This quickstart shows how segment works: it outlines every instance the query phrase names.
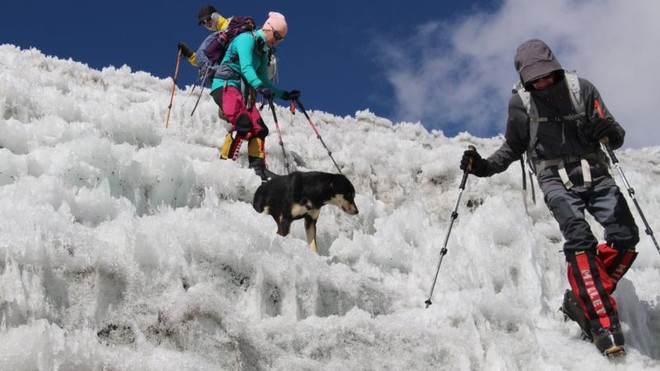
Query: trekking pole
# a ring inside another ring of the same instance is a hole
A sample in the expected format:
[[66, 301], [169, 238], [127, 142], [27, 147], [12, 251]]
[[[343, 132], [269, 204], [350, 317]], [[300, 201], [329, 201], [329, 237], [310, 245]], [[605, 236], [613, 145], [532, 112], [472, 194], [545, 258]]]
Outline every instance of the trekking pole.
[[[635, 191], [630, 185], [620, 165], [617, 157], [611, 147], [607, 141], [601, 143], [606, 150], [612, 162], [616, 168], [623, 182], [625, 187], [637, 210], [646, 228], [645, 233], [650, 236], [655, 246], [656, 250], [660, 253], [660, 248], [651, 228], [635, 196]], [[605, 118], [598, 100], [594, 100], [594, 105], [596, 110], [601, 118]]]
[[198, 78], [193, 85], [193, 86], [190, 92], [187, 97], [186, 101], [184, 102], [183, 107], [187, 107], [186, 106], [190, 98], [193, 96], [196, 89], [196, 88], [202, 84], [202, 76], [199, 76]]
[[165, 122], [165, 128], [168, 128], [168, 126], [172, 105], [176, 86], [176, 82], [178, 74], [182, 52], [180, 48], [178, 51], [176, 65], [173, 79], [173, 83], [171, 91], [170, 99], [167, 111]]
[[660, 254], [660, 248], [655, 238], [652, 230], [637, 200], [635, 196], [635, 192], [633, 188], [629, 185], [628, 181], [620, 165], [618, 159], [607, 142], [604, 146], [606, 148], [607, 152], [618, 172], [626, 188], [628, 193], [634, 204], [646, 228], [645, 233], [650, 236], [655, 246]]
[[192, 117], [198, 105], [202, 95], [204, 91], [204, 86], [202, 85], [198, 96], [195, 104], [191, 112], [190, 116]]
[[[470, 162], [464, 171], [461, 182], [459, 186], [459, 192], [453, 211], [451, 215], [451, 219], [445, 238], [443, 246], [440, 253], [440, 257], [435, 274], [428, 298], [425, 302], [427, 308], [432, 304], [431, 300], [436, 282], [438, 277], [439, 272], [443, 259], [447, 252], [447, 245], [454, 221], [457, 219], [458, 215], [457, 211], [463, 191], [464, 191], [468, 175], [471, 170], [472, 165], [471, 160]], [[471, 150], [477, 150], [474, 146], [470, 145], [468, 148]]]
[[528, 208], [527, 195], [526, 171], [523, 157], [520, 158], [520, 159], [522, 178], [522, 191], [523, 201], [526, 213], [529, 214]]
[[[525, 177], [525, 171], [529, 180], [529, 184], [531, 192], [532, 202], [534, 204], [536, 204], [536, 200], [534, 184], [534, 173], [532, 169], [531, 162], [527, 156], [528, 155], [524, 155], [524, 156], [521, 160], [521, 165], [523, 173], [523, 177]], [[525, 170], [526, 166], [523, 164], [527, 161], [530, 165], [528, 170]], [[525, 181], [523, 178], [523, 188], [525, 188]]]
[[528, 173], [529, 178], [530, 182], [530, 187], [531, 191], [532, 199], [533, 204], [536, 204], [536, 200], [534, 182], [534, 174], [530, 167], [530, 169], [527, 173]]
[[526, 163], [527, 156], [523, 155], [520, 160], [521, 165], [522, 179], [522, 184], [523, 200], [525, 209], [528, 215], [529, 213], [528, 209], [527, 190], [527, 176], [529, 179], [529, 187], [530, 185], [532, 203], [535, 205], [536, 203], [536, 199], [534, 186], [533, 173], [531, 169], [531, 164], [529, 170], [526, 170], [525, 161]]
[[298, 106], [303, 113], [307, 120], [310, 125], [315, 133], [317, 137], [325, 148], [326, 149], [329, 156], [333, 162], [339, 173], [343, 175], [343, 173], [334, 159], [331, 152], [323, 140], [316, 127], [311, 120], [300, 100], [299, 98], [295, 98], [295, 101]]
[[204, 89], [204, 84], [208, 76], [209, 72], [212, 68], [208, 67], [205, 72], [201, 80], [200, 85], [201, 89], [199, 95], [193, 108], [190, 115], [192, 117], [197, 107], [203, 93]]
[[290, 169], [284, 146], [283, 140], [280, 128], [278, 122], [272, 98], [268, 99], [269, 106], [271, 109], [275, 124], [278, 134], [279, 139], [279, 143], [281, 147], [287, 172], [289, 175], [290, 173]]
[[182, 108], [186, 108], [190, 99], [194, 93], [194, 89], [195, 90], [197, 86], [197, 82], [195, 82], [191, 90], [188, 94], [185, 101], [184, 102], [182, 106]]

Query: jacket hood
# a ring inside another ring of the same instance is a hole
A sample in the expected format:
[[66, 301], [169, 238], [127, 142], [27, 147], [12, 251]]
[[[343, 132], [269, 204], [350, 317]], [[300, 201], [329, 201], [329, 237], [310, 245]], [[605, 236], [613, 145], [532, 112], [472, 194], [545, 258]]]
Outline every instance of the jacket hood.
[[537, 78], [555, 71], [563, 71], [562, 67], [548, 46], [542, 41], [538, 39], [532, 39], [525, 42], [518, 47], [514, 60], [515, 67], [520, 77], [522, 83], [525, 88], [529, 87], [531, 81]]

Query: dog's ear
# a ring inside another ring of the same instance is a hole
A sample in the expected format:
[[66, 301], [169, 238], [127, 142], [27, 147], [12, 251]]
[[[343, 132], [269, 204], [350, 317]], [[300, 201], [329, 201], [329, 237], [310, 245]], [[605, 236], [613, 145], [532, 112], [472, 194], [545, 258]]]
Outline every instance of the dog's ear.
[[337, 179], [334, 179], [330, 181], [329, 185], [329, 189], [334, 192], [338, 192], [342, 190], [342, 184], [341, 180]]
[[351, 182], [345, 175], [339, 174], [337, 185], [341, 188], [344, 193], [345, 197], [346, 197], [351, 200], [355, 197], [355, 189], [352, 183]]
[[349, 181], [347, 179], [344, 175], [340, 174], [333, 174], [329, 184], [332, 189], [334, 189], [339, 187], [343, 184]]
[[350, 181], [345, 175], [341, 174], [335, 174], [335, 176], [333, 180], [337, 187], [348, 187], [348, 186], [352, 187], [352, 183]]

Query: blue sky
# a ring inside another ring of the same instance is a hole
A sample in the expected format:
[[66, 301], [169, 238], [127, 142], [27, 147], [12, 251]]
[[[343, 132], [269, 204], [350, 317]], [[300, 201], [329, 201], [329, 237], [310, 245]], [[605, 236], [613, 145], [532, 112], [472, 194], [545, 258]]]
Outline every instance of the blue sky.
[[[315, 2], [306, 0], [209, 2], [205, 1], [129, 1], [95, 2], [71, 0], [64, 6], [55, 2], [30, 0], [4, 0], [0, 43], [10, 43], [24, 48], [35, 47], [48, 55], [76, 60], [95, 68], [128, 65], [134, 71], [142, 70], [163, 78], [173, 75], [178, 41], [184, 41], [194, 49], [209, 32], [197, 24], [197, 12], [201, 5], [212, 4], [224, 15], [251, 15], [261, 25], [270, 9], [279, 11], [287, 17], [290, 29], [286, 40], [277, 47], [280, 64], [279, 86], [284, 89], [300, 89], [305, 107], [344, 116], [366, 109], [397, 122], [420, 122], [429, 129], [439, 129], [451, 137], [464, 130], [478, 136], [493, 136], [504, 131], [509, 90], [517, 78], [512, 61], [516, 47], [528, 38], [539, 37], [548, 42], [565, 68], [573, 69], [596, 84], [616, 118], [628, 131], [627, 144], [636, 147], [660, 144], [660, 138], [644, 135], [645, 127], [654, 123], [659, 100], [656, 93], [660, 78], [654, 72], [660, 52], [654, 45], [660, 44], [660, 3], [653, 0], [558, 0], [553, 2], [516, 0], [486, 1], [445, 0], [423, 0], [404, 2], [392, 0]], [[195, 82], [196, 69], [182, 63], [178, 82], [181, 87]], [[643, 98], [641, 102], [621, 86], [633, 85]]]
[[[369, 109], [380, 115], [392, 117], [393, 87], [387, 82], [375, 42], [413, 32], [415, 25], [467, 13], [472, 3], [460, 0], [438, 1], [415, 1], [404, 7], [400, 1], [356, 1], [336, 0], [321, 3], [307, 0], [265, 1], [224, 1], [220, 2], [196, 1], [66, 1], [67, 7], [57, 2], [26, 0], [11, 0], [3, 5], [3, 30], [0, 34], [0, 42], [13, 44], [23, 47], [34, 46], [46, 54], [77, 60], [98, 69], [109, 65], [119, 66], [126, 64], [134, 70], [143, 70], [160, 77], [172, 76], [174, 70], [178, 41], [184, 41], [194, 50], [207, 34], [207, 30], [197, 24], [197, 12], [202, 5], [211, 4], [223, 15], [252, 15], [259, 26], [265, 20], [268, 10], [278, 10], [286, 16], [290, 27], [286, 40], [277, 47], [280, 60], [280, 88], [302, 90], [302, 102], [310, 109], [318, 109], [342, 116], [355, 114], [356, 110]], [[178, 81], [180, 86], [194, 83], [197, 70], [187, 64], [182, 64]]]

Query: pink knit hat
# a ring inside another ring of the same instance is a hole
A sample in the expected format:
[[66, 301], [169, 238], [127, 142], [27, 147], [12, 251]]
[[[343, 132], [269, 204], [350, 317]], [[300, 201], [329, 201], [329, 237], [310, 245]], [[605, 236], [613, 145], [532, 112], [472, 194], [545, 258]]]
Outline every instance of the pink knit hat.
[[288, 32], [288, 28], [285, 17], [281, 13], [272, 11], [268, 13], [268, 18], [262, 27], [262, 29], [268, 30], [273, 29], [280, 33], [282, 36], [286, 36], [287, 32]]

